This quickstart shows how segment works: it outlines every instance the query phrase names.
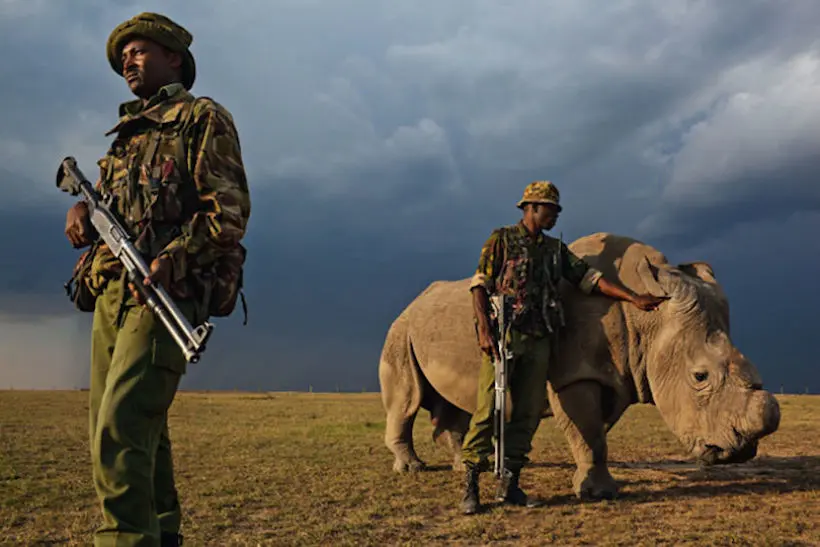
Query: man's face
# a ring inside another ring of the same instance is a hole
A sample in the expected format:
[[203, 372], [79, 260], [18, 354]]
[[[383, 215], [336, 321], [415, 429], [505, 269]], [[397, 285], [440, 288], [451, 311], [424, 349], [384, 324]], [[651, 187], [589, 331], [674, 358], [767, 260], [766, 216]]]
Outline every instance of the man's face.
[[140, 98], [146, 99], [156, 94], [161, 87], [177, 80], [182, 59], [180, 55], [169, 51], [153, 41], [139, 38], [132, 40], [126, 44], [122, 51], [123, 76], [131, 91]]
[[533, 218], [538, 226], [543, 230], [551, 230], [555, 225], [559, 215], [559, 210], [558, 206], [549, 203], [547, 204], [542, 203], [540, 204], [533, 204], [532, 209]]

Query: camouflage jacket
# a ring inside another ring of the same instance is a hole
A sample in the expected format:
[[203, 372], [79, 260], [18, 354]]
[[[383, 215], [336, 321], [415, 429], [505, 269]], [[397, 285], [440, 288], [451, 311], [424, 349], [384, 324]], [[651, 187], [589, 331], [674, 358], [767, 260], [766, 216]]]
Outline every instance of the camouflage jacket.
[[550, 305], [554, 303], [561, 306], [557, 288], [562, 277], [586, 293], [591, 292], [601, 277], [600, 273], [570, 251], [567, 246], [556, 239], [539, 232], [535, 235], [531, 235], [523, 223], [519, 223], [494, 230], [483, 246], [477, 269], [470, 283], [470, 289], [482, 286], [490, 296], [501, 294], [511, 297], [511, 325], [520, 332], [537, 336], [542, 336], [560, 327]]
[[[98, 163], [100, 170], [97, 191], [114, 195], [114, 210], [135, 240], [135, 245], [148, 262], [161, 255], [169, 257], [172, 263], [172, 284], [169, 291], [175, 298], [203, 298], [205, 281], [213, 285], [217, 261], [224, 259], [227, 253], [236, 253], [250, 214], [250, 200], [237, 131], [230, 113], [210, 98], [194, 98], [179, 83], [163, 87], [144, 107], [140, 99], [120, 105], [120, 121], [106, 135], [117, 134], [107, 153]], [[104, 244], [94, 258], [89, 283], [92, 290], [100, 291], [109, 280], [122, 274], [122, 266]]]

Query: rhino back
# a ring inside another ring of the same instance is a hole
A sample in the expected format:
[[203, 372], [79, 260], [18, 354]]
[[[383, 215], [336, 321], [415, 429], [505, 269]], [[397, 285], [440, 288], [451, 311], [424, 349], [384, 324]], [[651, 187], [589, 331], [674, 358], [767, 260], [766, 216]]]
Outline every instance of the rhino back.
[[434, 282], [411, 303], [406, 310], [408, 321], [408, 332], [413, 353], [423, 374], [433, 388], [445, 399], [454, 405], [469, 412], [473, 412], [475, 408], [478, 370], [480, 366], [481, 356], [476, 337], [473, 318], [472, 296], [469, 290], [469, 278], [459, 280]]
[[667, 264], [668, 260], [663, 253], [648, 245], [632, 238], [604, 232], [599, 232], [582, 237], [576, 240], [569, 245], [570, 250], [583, 259], [593, 267], [603, 272], [608, 279], [617, 279], [627, 287], [636, 292], [643, 292], [647, 290], [638, 272], [638, 264], [647, 258], [652, 264]]

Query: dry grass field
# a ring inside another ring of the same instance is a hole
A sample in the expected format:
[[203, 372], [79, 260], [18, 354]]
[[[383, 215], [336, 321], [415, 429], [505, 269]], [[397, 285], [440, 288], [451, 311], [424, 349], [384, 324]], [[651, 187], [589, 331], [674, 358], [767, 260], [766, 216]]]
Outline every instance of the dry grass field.
[[[171, 411], [171, 435], [175, 443], [178, 484], [185, 512], [183, 527], [186, 545], [479, 545], [490, 544], [515, 545], [820, 545], [820, 396], [779, 396], [782, 412], [781, 430], [762, 442], [758, 458], [746, 464], [703, 469], [688, 461], [652, 406], [633, 407], [610, 435], [611, 470], [622, 486], [622, 497], [613, 501], [581, 504], [571, 494], [572, 463], [568, 448], [552, 422], [545, 419], [536, 435], [532, 466], [522, 474], [522, 487], [547, 503], [535, 509], [511, 508], [490, 503], [486, 512], [469, 518], [457, 511], [462, 478], [451, 471], [445, 448], [432, 445], [428, 415], [422, 411], [416, 426], [417, 451], [433, 470], [413, 475], [397, 475], [391, 471], [392, 457], [382, 442], [384, 419], [378, 394], [202, 393], [181, 392]], [[86, 392], [0, 392], [0, 545], [88, 544], [99, 517], [92, 488], [86, 434]], [[489, 473], [482, 476], [482, 501], [489, 501], [495, 482]]]

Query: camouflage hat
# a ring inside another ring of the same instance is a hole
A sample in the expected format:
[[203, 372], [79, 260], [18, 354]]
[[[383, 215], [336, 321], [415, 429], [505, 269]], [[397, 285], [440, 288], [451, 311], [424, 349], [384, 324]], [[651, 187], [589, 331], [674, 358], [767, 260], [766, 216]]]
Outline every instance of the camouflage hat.
[[122, 50], [129, 40], [139, 37], [151, 40], [183, 56], [182, 68], [182, 83], [187, 91], [193, 86], [196, 74], [195, 61], [189, 49], [193, 39], [192, 35], [185, 29], [164, 15], [148, 12], [144, 12], [122, 23], [113, 30], [108, 39], [106, 47], [108, 60], [112, 68], [117, 74], [122, 75], [123, 68], [121, 56]]
[[556, 186], [552, 183], [548, 181], [536, 181], [527, 185], [524, 191], [522, 199], [518, 202], [517, 207], [522, 208], [527, 203], [550, 203], [556, 205], [561, 212], [560, 199], [560, 195]]

